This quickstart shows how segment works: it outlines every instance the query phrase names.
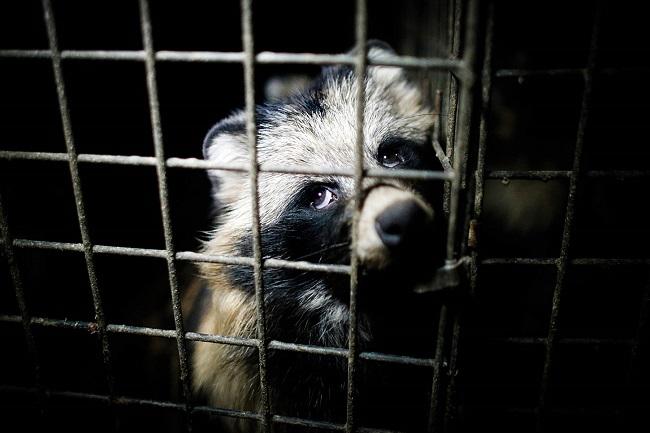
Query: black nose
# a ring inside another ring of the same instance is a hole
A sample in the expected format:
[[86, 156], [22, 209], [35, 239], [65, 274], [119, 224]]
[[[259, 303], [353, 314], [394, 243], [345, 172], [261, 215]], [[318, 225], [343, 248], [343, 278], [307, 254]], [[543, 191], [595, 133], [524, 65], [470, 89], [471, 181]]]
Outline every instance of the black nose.
[[398, 202], [390, 206], [385, 210], [376, 218], [375, 227], [378, 234], [383, 243], [389, 248], [396, 249], [410, 246], [416, 244], [418, 239], [422, 237], [431, 220], [425, 210], [413, 200], [407, 200]]

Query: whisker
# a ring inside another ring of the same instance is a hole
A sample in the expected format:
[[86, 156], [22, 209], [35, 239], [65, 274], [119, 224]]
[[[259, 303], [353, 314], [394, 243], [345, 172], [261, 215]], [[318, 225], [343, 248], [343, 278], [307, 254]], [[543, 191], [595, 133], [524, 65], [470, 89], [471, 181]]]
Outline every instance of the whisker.
[[301, 260], [312, 256], [332, 250], [344, 247], [349, 246], [349, 242], [342, 242], [340, 243], [334, 244], [320, 250], [314, 251], [298, 258], [294, 260]]

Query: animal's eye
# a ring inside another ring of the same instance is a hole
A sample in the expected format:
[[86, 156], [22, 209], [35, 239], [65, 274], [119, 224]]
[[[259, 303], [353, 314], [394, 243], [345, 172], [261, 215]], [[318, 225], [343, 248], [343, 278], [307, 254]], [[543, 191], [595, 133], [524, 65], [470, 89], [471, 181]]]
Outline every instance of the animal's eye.
[[379, 154], [379, 162], [385, 167], [389, 168], [393, 168], [398, 166], [404, 163], [404, 158], [398, 150], [392, 149], [393, 150], [388, 150], [384, 151]]
[[311, 194], [311, 201], [310, 206], [317, 210], [321, 210], [326, 208], [338, 199], [337, 195], [333, 191], [327, 187], [323, 186], [318, 186], [320, 187], [315, 188]]

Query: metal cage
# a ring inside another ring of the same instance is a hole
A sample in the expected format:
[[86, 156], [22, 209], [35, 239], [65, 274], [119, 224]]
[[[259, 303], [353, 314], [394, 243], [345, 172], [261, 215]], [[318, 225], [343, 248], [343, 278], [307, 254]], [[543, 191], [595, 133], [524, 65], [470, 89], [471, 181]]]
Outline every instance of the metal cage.
[[[263, 431], [270, 431], [274, 423], [350, 432], [386, 431], [360, 426], [355, 417], [356, 366], [359, 359], [401, 364], [432, 369], [429, 431], [454, 430], [462, 408], [457, 387], [463, 345], [473, 343], [464, 339], [462, 307], [445, 304], [441, 305], [434, 358], [421, 358], [360, 351], [356, 344], [356, 302], [359, 264], [354, 255], [349, 265], [322, 264], [262, 258], [258, 201], [258, 173], [267, 172], [294, 174], [331, 174], [353, 177], [357, 189], [352, 238], [354, 244], [361, 205], [361, 185], [364, 177], [440, 180], [447, 183], [448, 230], [446, 256], [449, 269], [469, 262], [469, 291], [477, 291], [484, 267], [506, 265], [547, 266], [556, 268], [551, 315], [547, 335], [542, 338], [512, 337], [493, 339], [512, 345], [543, 345], [544, 355], [537, 405], [530, 411], [536, 418], [538, 431], [544, 430], [549, 408], [550, 377], [558, 344], [622, 344], [629, 348], [632, 365], [638, 362], [647, 322], [649, 293], [645, 295], [637, 338], [620, 342], [562, 337], [559, 316], [568, 268], [582, 266], [650, 265], [650, 259], [577, 257], [570, 253], [576, 203], [580, 196], [580, 182], [585, 178], [648, 178], [650, 170], [583, 170], [582, 153], [592, 100], [593, 77], [601, 72], [611, 74], [621, 71], [599, 69], [597, 61], [600, 12], [595, 12], [588, 61], [584, 68], [539, 70], [493, 69], [494, 3], [456, 2], [448, 9], [451, 58], [399, 56], [377, 63], [425, 71], [439, 71], [446, 90], [447, 129], [443, 130], [438, 116], [434, 144], [441, 162], [454, 162], [445, 172], [364, 169], [363, 159], [363, 103], [358, 104], [355, 170], [326, 171], [311, 167], [261, 166], [256, 161], [254, 77], [256, 64], [349, 64], [363, 77], [369, 62], [366, 56], [367, 30], [366, 0], [356, 1], [356, 56], [301, 53], [256, 52], [253, 45], [252, 0], [241, 0], [242, 52], [154, 51], [149, 1], [139, 0], [142, 51], [60, 50], [51, 0], [41, 1], [49, 45], [49, 50], [0, 50], [1, 58], [38, 58], [51, 60], [66, 148], [66, 153], [50, 153], [0, 150], [1, 160], [37, 160], [68, 164], [73, 189], [81, 243], [67, 243], [15, 238], [7, 222], [7, 210], [0, 197], [0, 219], [2, 250], [9, 269], [21, 315], [0, 315], [0, 322], [21, 323], [33, 362], [34, 387], [2, 386], [3, 392], [34, 394], [41, 405], [51, 396], [92, 400], [108, 406], [149, 406], [176, 410], [183, 414], [187, 430], [191, 429], [193, 414], [202, 413], [255, 420]], [[247, 136], [252, 157], [250, 166], [225, 166], [196, 159], [165, 156], [158, 98], [157, 65], [164, 62], [227, 63], [243, 64], [244, 70]], [[493, 81], [533, 76], [557, 77], [571, 75], [583, 79], [582, 101], [571, 170], [487, 170], [485, 161], [490, 124], [489, 114]], [[64, 61], [76, 59], [106, 62], [138, 62], [144, 64], [155, 156], [107, 155], [78, 153], [73, 134], [64, 77]], [[253, 217], [253, 257], [214, 256], [176, 249], [170, 214], [167, 173], [170, 168], [198, 170], [218, 169], [245, 172], [250, 176]], [[505, 258], [481, 256], [475, 236], [483, 209], [485, 179], [567, 180], [569, 184], [559, 256], [552, 258]], [[265, 331], [262, 270], [266, 268], [284, 268], [350, 275], [350, 332], [348, 348], [317, 347], [269, 340]], [[166, 249], [149, 249], [94, 244], [89, 231], [79, 165], [106, 164], [155, 167]], [[177, 263], [188, 261], [240, 265], [253, 267], [257, 307], [257, 338], [250, 339], [186, 332], [181, 311]], [[269, 350], [296, 351], [348, 359], [347, 418], [345, 424], [294, 418], [271, 413], [268, 399], [266, 355]], [[175, 329], [161, 329], [109, 323], [104, 314], [101, 282], [96, 275], [95, 256], [118, 255], [165, 259], [168, 271]], [[82, 253], [85, 261], [96, 319], [92, 322], [33, 317], [25, 297], [20, 268], [15, 258], [16, 249], [41, 249]], [[257, 348], [263, 411], [255, 413], [192, 404], [187, 340]], [[162, 337], [176, 340], [184, 399], [181, 403], [119, 396], [115, 391], [109, 337], [112, 333]], [[105, 395], [48, 389], [41, 383], [38, 348], [32, 332], [36, 326], [83, 330], [98, 335], [109, 394]], [[356, 90], [359, 101], [364, 101], [363, 85]], [[447, 148], [443, 152], [440, 135], [446, 135]]]

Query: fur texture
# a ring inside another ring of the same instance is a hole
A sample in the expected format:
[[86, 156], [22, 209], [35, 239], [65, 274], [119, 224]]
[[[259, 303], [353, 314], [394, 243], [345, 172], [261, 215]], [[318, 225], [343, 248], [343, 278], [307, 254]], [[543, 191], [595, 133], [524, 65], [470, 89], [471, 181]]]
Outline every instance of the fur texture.
[[[356, 94], [357, 77], [349, 67], [329, 67], [305, 90], [257, 107], [258, 157], [259, 164], [283, 164], [323, 168], [352, 168], [354, 159]], [[327, 263], [349, 263], [349, 235], [352, 211], [353, 180], [349, 177], [291, 175], [261, 172], [259, 176], [259, 203], [264, 257]], [[398, 161], [399, 168], [438, 169], [428, 142], [432, 118], [417, 87], [410, 83], [401, 68], [370, 66], [365, 80], [364, 149], [365, 167], [387, 167], [386, 161]], [[273, 340], [333, 347], [347, 347], [349, 277], [281, 269], [265, 269], [263, 274], [268, 337]], [[320, 419], [341, 421], [344, 414], [347, 362], [344, 358], [299, 354], [270, 350], [268, 356], [271, 405], [274, 413]], [[360, 288], [362, 310], [359, 319], [359, 344], [362, 349], [373, 348], [376, 328], [370, 310], [396, 284], [408, 286], [412, 273], [396, 273], [398, 259], [389, 253], [378, 240], [373, 221], [382, 210], [399, 200], [415, 200], [429, 215], [434, 216], [430, 194], [425, 186], [406, 181], [365, 179], [366, 196], [361, 217], [359, 250], [355, 252], [362, 260], [367, 283]], [[200, 332], [229, 336], [254, 337], [256, 328], [253, 276], [251, 267], [203, 263], [201, 269], [204, 296], [194, 296], [192, 306]], [[193, 356], [194, 388], [214, 406], [253, 411], [259, 410], [258, 354], [254, 348], [201, 343], [195, 345]], [[218, 216], [203, 251], [210, 254], [252, 256], [250, 183], [247, 174], [230, 171], [210, 170]], [[249, 159], [243, 112], [237, 111], [213, 127], [204, 141], [204, 158], [222, 163], [247, 163]], [[372, 43], [368, 55], [377, 58], [394, 54], [383, 43]], [[255, 431], [251, 423], [230, 421], [229, 431]], [[333, 201], [320, 209], [323, 197]]]

